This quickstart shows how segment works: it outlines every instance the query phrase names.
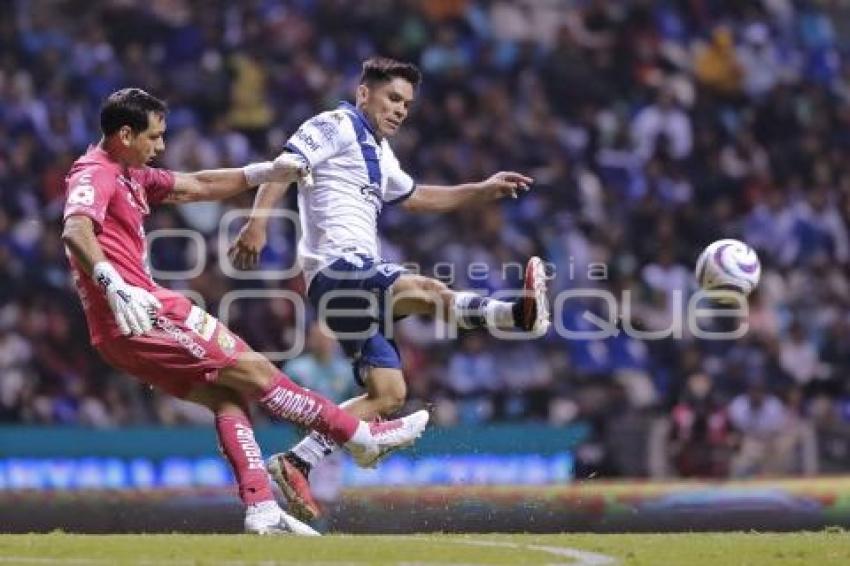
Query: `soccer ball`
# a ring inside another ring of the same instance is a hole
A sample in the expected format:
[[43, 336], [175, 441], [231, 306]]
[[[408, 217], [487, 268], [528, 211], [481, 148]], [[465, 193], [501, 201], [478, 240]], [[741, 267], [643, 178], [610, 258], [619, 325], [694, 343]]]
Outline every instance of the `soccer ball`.
[[758, 283], [761, 272], [761, 267], [759, 259], [755, 251], [745, 243], [734, 239], [723, 239], [714, 242], [707, 246], [698, 259], [695, 272], [698, 283], [704, 290], [736, 292], [745, 295], [749, 295]]

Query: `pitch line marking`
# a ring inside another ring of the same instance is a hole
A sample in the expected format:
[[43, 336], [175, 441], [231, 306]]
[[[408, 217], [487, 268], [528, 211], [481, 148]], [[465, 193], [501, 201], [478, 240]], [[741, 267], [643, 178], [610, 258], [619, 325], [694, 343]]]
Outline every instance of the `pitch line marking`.
[[480, 540], [451, 540], [456, 543], [476, 545], [480, 546], [501, 547], [519, 549], [526, 549], [533, 550], [564, 557], [572, 558], [574, 561], [565, 566], [612, 566], [617, 563], [616, 559], [610, 556], [567, 547], [563, 547], [529, 544], [522, 544], [510, 542]]
[[[430, 537], [424, 537], [437, 542], [449, 542], [457, 544], [461, 544], [518, 549], [520, 550], [527, 549], [573, 559], [573, 562], [561, 564], [553, 564], [548, 566], [613, 566], [619, 563], [616, 558], [604, 554], [591, 552], [568, 547], [552, 546], [487, 540], [483, 539], [441, 539]], [[422, 540], [423, 537], [407, 536], [399, 537], [411, 540]]]

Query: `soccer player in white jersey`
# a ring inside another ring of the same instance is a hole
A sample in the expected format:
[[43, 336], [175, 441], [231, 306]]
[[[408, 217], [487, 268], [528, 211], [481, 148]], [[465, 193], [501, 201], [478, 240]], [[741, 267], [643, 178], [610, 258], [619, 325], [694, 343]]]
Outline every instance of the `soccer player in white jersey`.
[[[298, 253], [308, 288], [308, 297], [328, 326], [339, 335], [346, 354], [353, 360], [355, 377], [367, 392], [342, 404], [344, 409], [365, 420], [392, 415], [404, 405], [406, 389], [399, 352], [388, 331], [392, 321], [413, 314], [435, 315], [469, 329], [486, 326], [520, 329], [538, 337], [546, 332], [550, 323], [544, 269], [540, 258], [531, 258], [526, 267], [524, 288], [516, 302], [506, 302], [452, 290], [438, 280], [413, 273], [380, 259], [377, 218], [384, 206], [399, 205], [414, 213], [444, 212], [478, 206], [528, 190], [533, 179], [516, 172], [499, 172], [482, 181], [454, 186], [419, 185], [402, 169], [387, 140], [394, 135], [407, 117], [422, 75], [414, 65], [376, 56], [364, 62], [355, 105], [343, 102], [337, 109], [321, 113], [305, 122], [288, 141], [286, 149], [303, 159], [313, 179], [299, 184], [298, 197], [302, 229]], [[335, 449], [334, 444], [321, 434], [311, 433], [289, 452], [270, 457], [267, 469], [281, 488], [295, 514], [306, 521], [318, 517], [319, 509], [312, 497], [307, 480], [310, 468]], [[260, 187], [251, 216], [229, 251], [232, 260], [239, 268], [254, 266], [266, 241], [266, 211], [274, 207], [288, 187], [269, 183]], [[363, 317], [350, 316], [359, 309]]]

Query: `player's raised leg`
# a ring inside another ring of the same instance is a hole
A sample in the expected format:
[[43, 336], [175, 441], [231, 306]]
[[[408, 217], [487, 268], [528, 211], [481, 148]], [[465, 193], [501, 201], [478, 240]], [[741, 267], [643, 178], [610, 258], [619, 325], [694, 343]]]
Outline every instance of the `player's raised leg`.
[[[437, 316], [466, 328], [493, 326], [504, 329], [516, 328], [528, 332], [533, 336], [542, 336], [549, 329], [550, 319], [545, 268], [539, 257], [532, 257], [526, 265], [522, 293], [516, 301], [510, 302], [486, 298], [474, 293], [454, 291], [438, 280], [405, 273], [398, 276], [390, 286], [392, 313], [395, 317], [417, 314]], [[406, 388], [397, 351], [394, 344], [379, 333], [365, 341], [359, 354], [359, 364], [362, 382], [367, 388], [367, 394], [347, 401], [340, 406], [363, 419], [392, 415], [403, 406], [406, 396]], [[314, 520], [320, 512], [311, 494], [308, 480], [311, 469], [336, 449], [335, 442], [319, 432], [312, 432], [286, 453], [273, 455], [268, 462], [269, 472], [289, 502], [291, 511], [302, 520]], [[386, 456], [391, 450], [385, 450], [381, 457]]]
[[455, 322], [462, 328], [468, 329], [486, 327], [505, 329], [515, 328], [530, 333], [533, 337], [543, 336], [551, 324], [545, 267], [541, 259], [535, 256], [529, 259], [525, 268], [523, 289], [517, 293], [521, 295], [514, 301], [503, 301], [489, 298], [470, 292], [454, 291], [440, 281], [419, 275], [404, 274], [391, 286], [393, 315], [397, 317], [413, 314], [423, 314], [437, 316], [447, 321]]

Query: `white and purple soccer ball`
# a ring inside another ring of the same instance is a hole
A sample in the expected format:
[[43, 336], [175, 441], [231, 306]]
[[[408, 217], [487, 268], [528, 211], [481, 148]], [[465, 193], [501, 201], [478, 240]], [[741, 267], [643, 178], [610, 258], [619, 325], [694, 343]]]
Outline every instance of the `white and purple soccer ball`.
[[755, 251], [745, 243], [734, 239], [723, 239], [714, 242], [705, 248], [697, 261], [695, 273], [699, 284], [704, 290], [737, 292], [748, 296], [758, 283], [761, 272], [761, 264]]

